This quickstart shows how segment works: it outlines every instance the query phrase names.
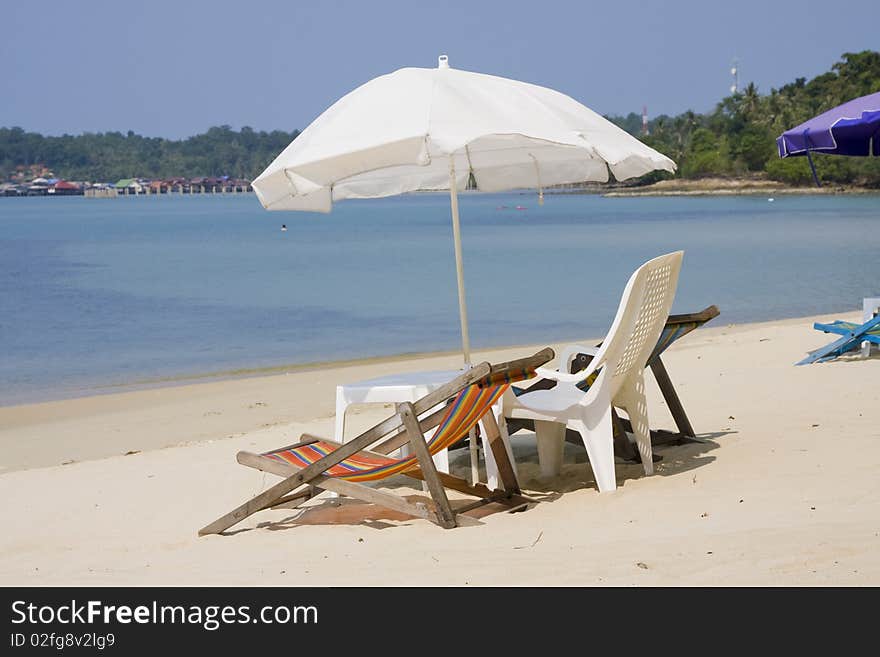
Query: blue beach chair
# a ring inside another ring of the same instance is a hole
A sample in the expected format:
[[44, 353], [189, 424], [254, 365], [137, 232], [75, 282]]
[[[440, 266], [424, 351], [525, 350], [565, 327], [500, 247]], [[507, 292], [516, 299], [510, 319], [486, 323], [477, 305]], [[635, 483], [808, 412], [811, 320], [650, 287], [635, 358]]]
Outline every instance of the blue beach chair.
[[818, 362], [823, 362], [834, 359], [849, 351], [857, 349], [864, 340], [869, 342], [880, 345], [880, 314], [862, 324], [838, 320], [828, 324], [820, 323], [814, 323], [814, 329], [843, 336], [829, 344], [808, 353], [809, 354], [795, 365], [803, 365]]

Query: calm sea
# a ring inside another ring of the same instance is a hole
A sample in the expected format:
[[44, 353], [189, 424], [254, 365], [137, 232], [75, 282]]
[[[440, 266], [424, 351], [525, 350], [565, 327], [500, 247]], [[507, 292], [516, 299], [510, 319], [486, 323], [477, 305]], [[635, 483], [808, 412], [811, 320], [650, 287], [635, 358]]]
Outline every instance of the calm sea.
[[[0, 405], [91, 394], [134, 383], [279, 365], [458, 348], [460, 339], [448, 194], [421, 194], [389, 199], [340, 202], [330, 215], [265, 212], [253, 195], [140, 197], [112, 199], [60, 198], [0, 198]], [[714, 302], [723, 312], [715, 323], [735, 323], [858, 309], [864, 296], [880, 296], [880, 196], [786, 197], [611, 198], [589, 195], [549, 195], [542, 207], [533, 193], [496, 195], [464, 194], [460, 202], [472, 343], [477, 347], [550, 342], [603, 335], [610, 323], [629, 273], [646, 259], [671, 250], [686, 250], [674, 312], [694, 312]]]

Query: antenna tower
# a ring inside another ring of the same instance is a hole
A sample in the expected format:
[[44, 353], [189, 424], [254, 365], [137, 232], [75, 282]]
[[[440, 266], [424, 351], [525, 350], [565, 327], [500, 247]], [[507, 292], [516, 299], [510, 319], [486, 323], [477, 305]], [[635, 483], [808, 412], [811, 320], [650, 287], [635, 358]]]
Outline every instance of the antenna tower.
[[730, 92], [735, 95], [738, 91], [738, 59], [734, 57], [730, 71], [733, 78], [733, 83], [730, 88]]

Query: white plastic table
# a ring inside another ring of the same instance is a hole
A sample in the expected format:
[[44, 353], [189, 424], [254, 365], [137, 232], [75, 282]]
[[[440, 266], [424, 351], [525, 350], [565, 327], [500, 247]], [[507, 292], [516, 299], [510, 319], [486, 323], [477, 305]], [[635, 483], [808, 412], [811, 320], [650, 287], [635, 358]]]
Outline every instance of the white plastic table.
[[[863, 298], [863, 323], [868, 321], [878, 314], [880, 314], [880, 297]], [[871, 341], [864, 341], [861, 343], [862, 355], [866, 357], [870, 356], [871, 350]]]
[[[345, 442], [345, 417], [347, 408], [352, 404], [414, 402], [463, 373], [463, 370], [442, 370], [400, 373], [337, 386], [336, 399], [335, 436], [336, 442]], [[483, 427], [482, 436], [489, 487], [497, 487], [497, 467], [490, 449], [486, 449], [486, 431]], [[449, 473], [449, 463], [448, 450], [443, 450], [433, 456], [437, 469]], [[475, 442], [471, 440], [471, 462], [472, 480], [476, 481], [477, 463]]]

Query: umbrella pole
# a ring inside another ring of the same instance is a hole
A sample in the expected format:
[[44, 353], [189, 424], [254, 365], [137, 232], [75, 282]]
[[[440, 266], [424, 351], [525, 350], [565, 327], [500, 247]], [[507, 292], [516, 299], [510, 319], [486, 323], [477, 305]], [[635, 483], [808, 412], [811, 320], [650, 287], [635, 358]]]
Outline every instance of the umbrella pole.
[[813, 178], [818, 188], [822, 186], [818, 178], [814, 164], [811, 157], [809, 149], [807, 149], [806, 153], [811, 170]]
[[815, 184], [816, 182], [817, 187], [821, 187], [821, 184], [817, 175], [816, 171], [810, 152], [810, 141], [809, 130], [805, 129], [803, 132], [804, 141], [806, 146], [806, 154], [812, 174]]
[[454, 159], [451, 155], [449, 159], [450, 183], [450, 194], [456, 267], [459, 306], [463, 354], [466, 367], [471, 364], [467, 314], [464, 283], [459, 215], [457, 188], [456, 184]]

